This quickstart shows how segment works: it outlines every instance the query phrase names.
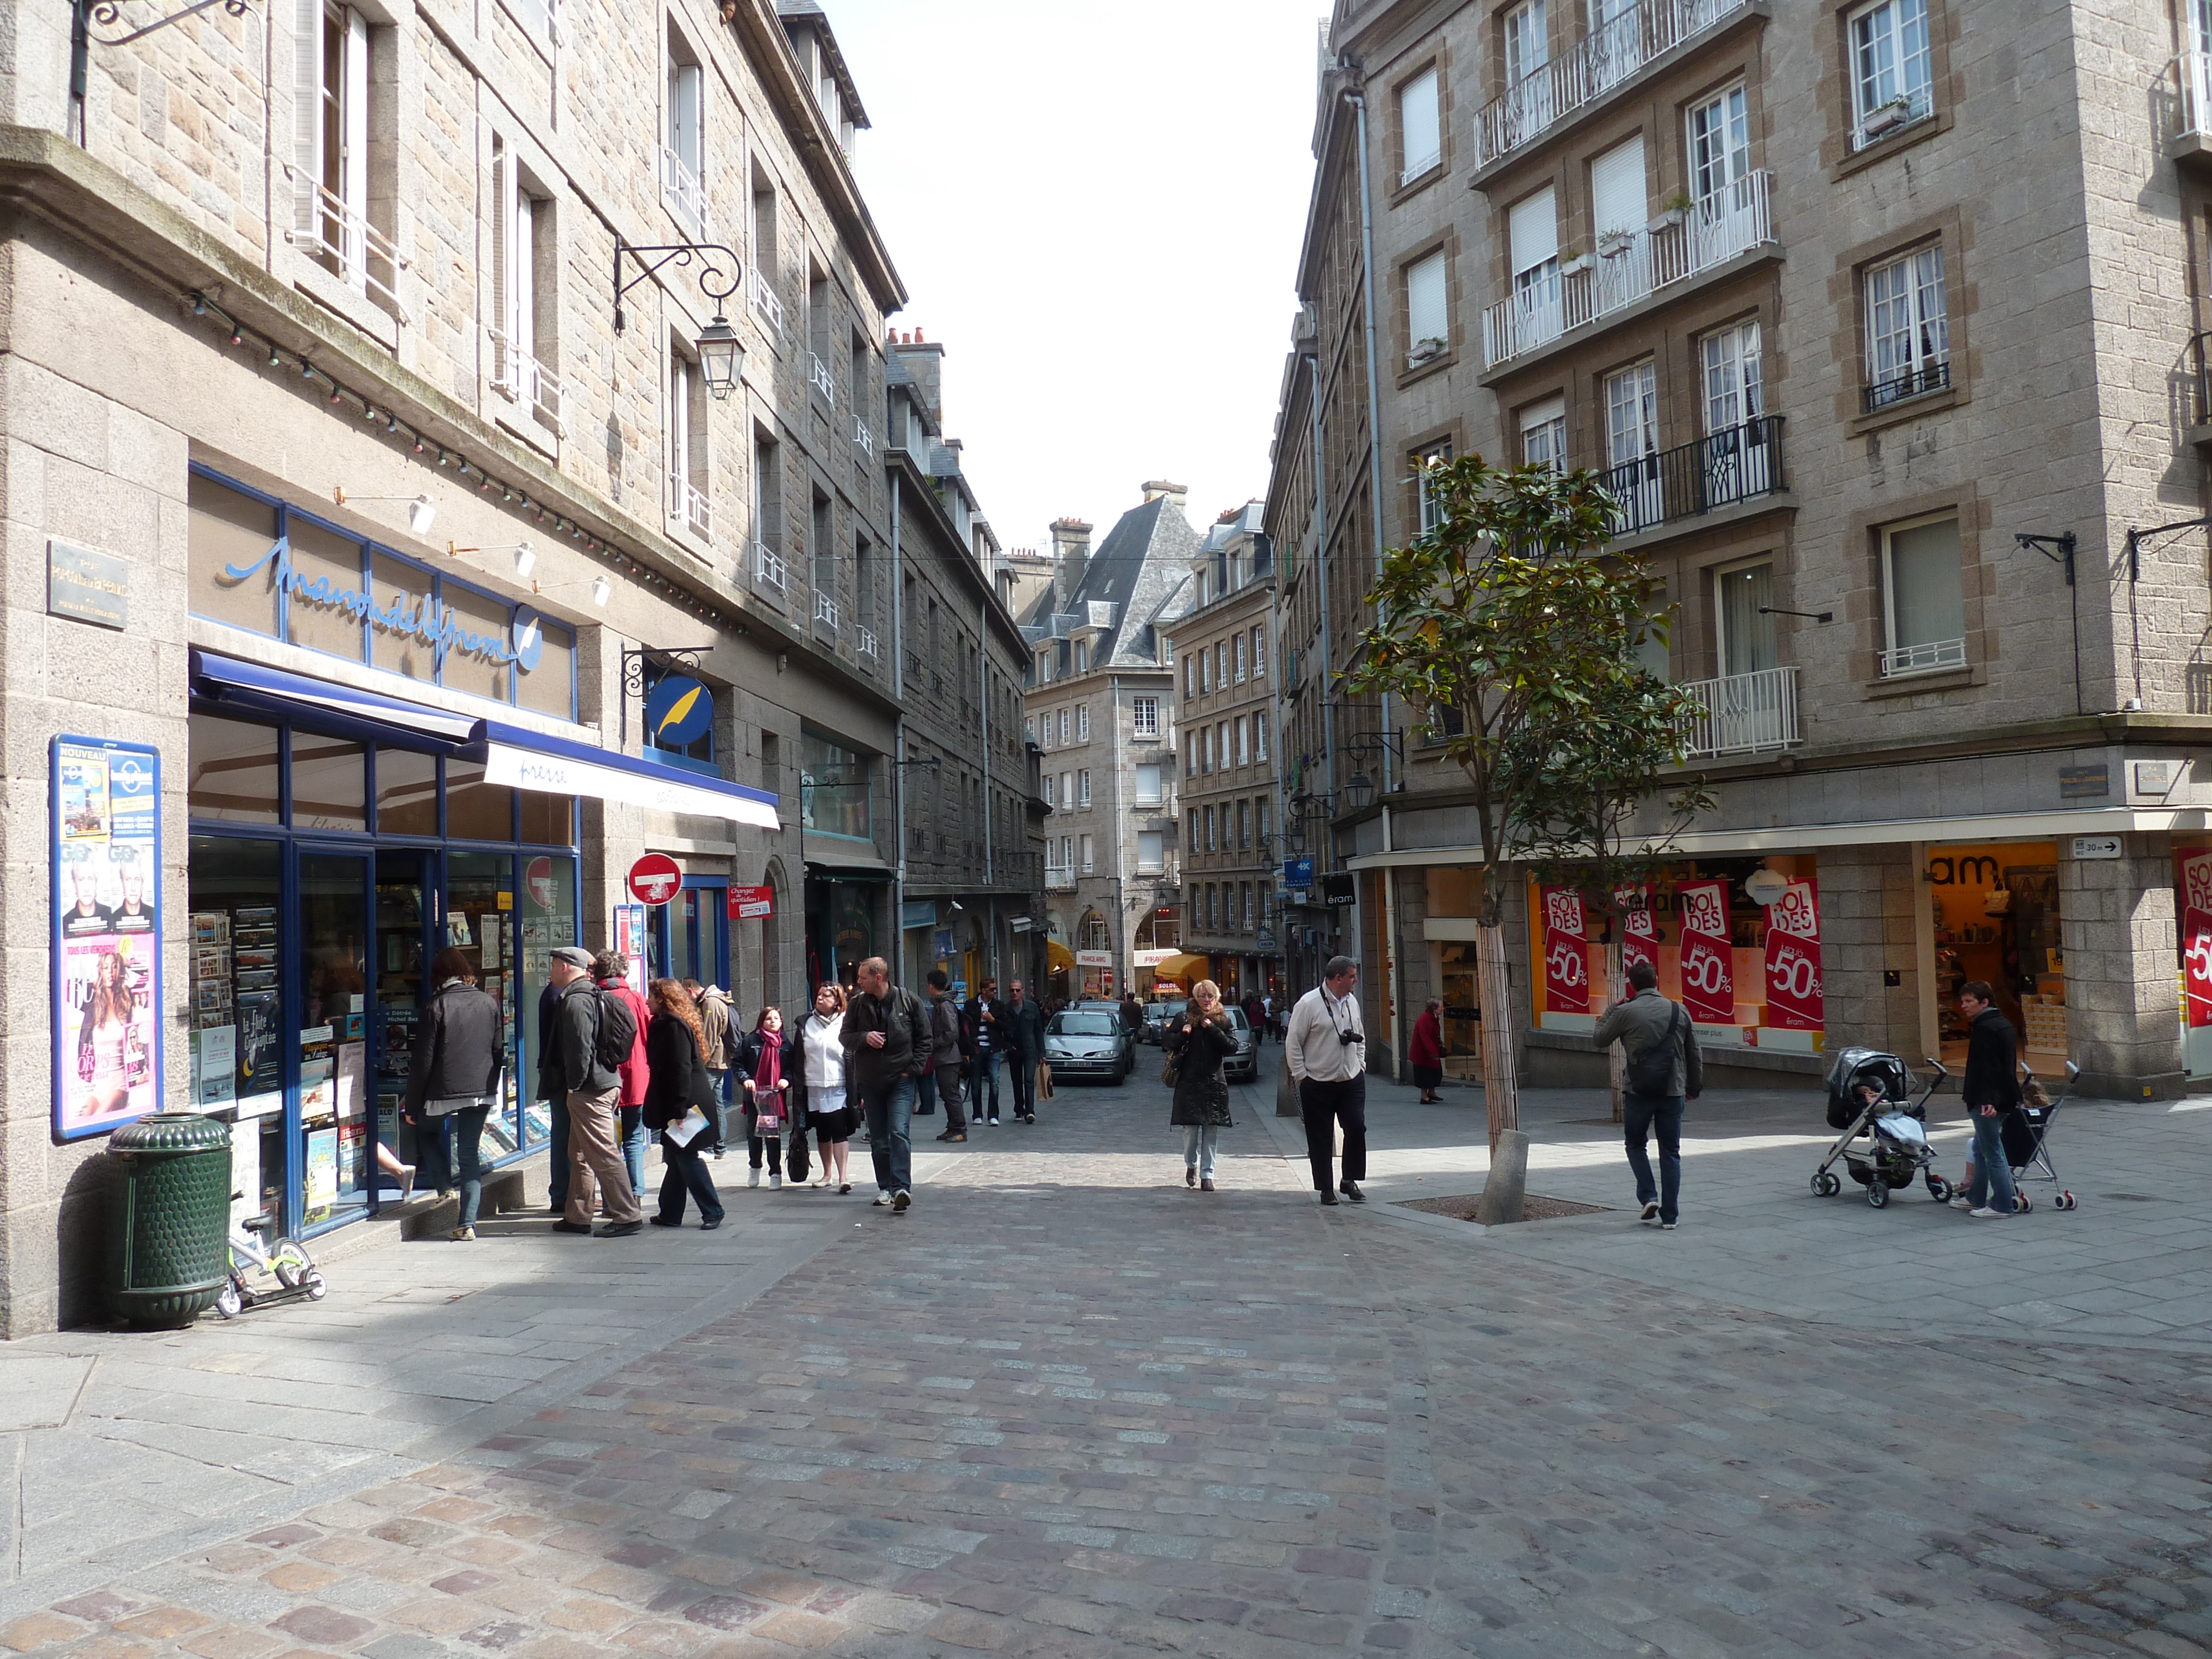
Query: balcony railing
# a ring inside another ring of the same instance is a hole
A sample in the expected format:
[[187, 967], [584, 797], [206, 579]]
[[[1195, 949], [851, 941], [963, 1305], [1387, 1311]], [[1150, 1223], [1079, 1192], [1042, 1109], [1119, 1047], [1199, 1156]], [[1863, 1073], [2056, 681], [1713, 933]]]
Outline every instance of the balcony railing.
[[286, 233], [287, 240], [315, 254], [337, 277], [351, 287], [380, 295], [403, 325], [411, 325], [412, 319], [396, 292], [399, 273], [410, 269], [411, 261], [391, 239], [368, 221], [363, 214], [289, 162], [283, 169], [295, 191], [300, 216], [313, 218], [313, 230], [295, 228]]
[[1475, 120], [1475, 165], [1479, 168], [1534, 140], [1549, 127], [1599, 98], [1644, 64], [1747, 6], [1749, 0], [1646, 0], [1588, 35], [1563, 58], [1538, 68], [1478, 112]]
[[1048, 890], [1072, 890], [1075, 885], [1074, 872], [1071, 866], [1057, 865], [1047, 865], [1045, 871], [1045, 885]]
[[1696, 697], [1703, 711], [1684, 723], [1686, 758], [1712, 757], [1785, 748], [1799, 744], [1798, 667], [1788, 666], [1756, 671], [1684, 684], [1678, 689]]
[[746, 282], [749, 302], [752, 310], [770, 330], [780, 336], [784, 328], [784, 314], [782, 304], [769, 279], [757, 265], [748, 271]]
[[772, 588], [781, 592], [787, 587], [787, 568], [781, 556], [765, 544], [757, 541], [753, 548], [754, 556], [753, 573], [756, 584]]
[[805, 374], [810, 390], [833, 407], [835, 404], [834, 381], [827, 364], [815, 353], [810, 350], [805, 357]]
[[1442, 151], [1440, 146], [1423, 156], [1409, 159], [1402, 169], [1400, 177], [1400, 185], [1409, 185], [1440, 167], [1442, 163]]
[[1601, 477], [1617, 503], [1613, 535], [1628, 536], [1666, 522], [1692, 518], [1784, 489], [1780, 416], [1760, 416], [1689, 443], [1609, 469]]
[[854, 441], [866, 454], [872, 458], [874, 445], [873, 435], [865, 419], [856, 417]]
[[2175, 137], [2212, 133], [2212, 52], [2194, 49], [2179, 53], [2170, 64], [2175, 77], [2177, 99]]
[[703, 538], [712, 537], [712, 511], [710, 501], [705, 492], [683, 476], [671, 473], [667, 478], [667, 509], [671, 516], [685, 528]]
[[662, 198], [678, 222], [694, 240], [706, 240], [711, 232], [704, 201], [703, 185], [689, 163], [674, 149], [665, 143], [659, 147]]
[[1864, 387], [1863, 397], [1863, 410], [1870, 413], [1950, 386], [1948, 358], [1923, 360], [1888, 378]]
[[1880, 653], [1880, 672], [1884, 678], [1966, 666], [1966, 659], [1964, 638], [1959, 638], [1890, 647]]
[[833, 597], [826, 593], [817, 592], [816, 596], [814, 619], [817, 623], [826, 625], [829, 630], [834, 634], [839, 630], [841, 621], [840, 609]]
[[879, 654], [878, 637], [872, 629], [863, 626], [856, 629], [856, 651], [860, 657], [877, 658]]
[[519, 348], [507, 334], [496, 328], [485, 330], [491, 348], [492, 362], [491, 386], [494, 390], [529, 408], [535, 418], [560, 435], [565, 436], [565, 390], [560, 380], [532, 356]]
[[1650, 228], [1605, 240], [1598, 255], [1533, 283], [1484, 313], [1486, 361], [1491, 368], [1548, 344], [1565, 333], [1641, 301], [1658, 291], [1694, 277], [1773, 238], [1771, 210], [1771, 174], [1763, 169], [1748, 173]]
[[1863, 149], [1927, 118], [1934, 112], [1930, 89], [1923, 87], [1909, 94], [1903, 94], [1869, 111], [1853, 130], [1851, 142], [1854, 152]]

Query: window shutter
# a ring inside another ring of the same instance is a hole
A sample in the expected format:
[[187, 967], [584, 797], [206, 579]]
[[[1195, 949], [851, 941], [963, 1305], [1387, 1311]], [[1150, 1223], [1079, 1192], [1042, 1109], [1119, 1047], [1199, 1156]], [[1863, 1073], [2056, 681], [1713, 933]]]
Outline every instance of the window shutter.
[[319, 233], [319, 214], [315, 186], [321, 174], [322, 0], [295, 0], [294, 33], [294, 127], [293, 179], [295, 239], [311, 245]]
[[343, 193], [348, 215], [344, 233], [344, 278], [357, 292], [367, 292], [367, 252], [363, 228], [366, 224], [369, 50], [368, 24], [363, 15], [349, 9], [346, 13], [345, 44], [342, 94]]
[[1643, 137], [1640, 133], [1595, 158], [1590, 167], [1593, 219], [1599, 235], [1613, 231], [1643, 231], [1648, 221], [1648, 201]]
[[1558, 222], [1553, 190], [1548, 186], [1514, 205], [1509, 212], [1509, 236], [1513, 271], [1517, 275], [1558, 256]]
[[491, 187], [491, 289], [487, 309], [507, 343], [495, 339], [492, 378], [495, 386], [508, 386], [514, 374], [511, 356], [517, 344], [512, 301], [513, 286], [511, 266], [513, 229], [511, 220], [513, 165], [501, 142], [494, 140]]

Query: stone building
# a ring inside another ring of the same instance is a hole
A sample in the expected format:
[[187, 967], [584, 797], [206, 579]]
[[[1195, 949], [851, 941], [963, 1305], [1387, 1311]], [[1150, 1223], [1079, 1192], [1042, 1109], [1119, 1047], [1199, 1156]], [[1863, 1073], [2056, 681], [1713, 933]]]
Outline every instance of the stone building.
[[1146, 969], [1176, 951], [1182, 912], [1177, 865], [1173, 659], [1167, 629], [1187, 607], [1198, 538], [1185, 519], [1183, 487], [1156, 481], [1144, 485], [1144, 503], [1125, 513], [1093, 553], [1090, 524], [1066, 518], [1054, 524], [1054, 580], [1020, 618], [1036, 655], [1024, 696], [1024, 718], [1040, 755], [1043, 799], [1051, 811], [1044, 822], [1050, 988], [1062, 997], [1119, 996], [1132, 986], [1148, 991]]
[[[2212, 1067], [2211, 930], [2208, 683], [2202, 262], [2192, 254], [2209, 115], [2200, 14], [2178, 6], [2115, 15], [2008, 8], [1973, 21], [1952, 0], [1804, 3], [1642, 0], [1585, 21], [1572, 8], [1342, 0], [1328, 28], [1315, 137], [1318, 174], [1297, 281], [1306, 311], [1283, 403], [1267, 525], [1283, 550], [1286, 659], [1343, 665], [1380, 550], [1419, 533], [1424, 458], [1460, 453], [1600, 471], [1620, 503], [1614, 547], [1644, 554], [1674, 611], [1663, 672], [1698, 690], [1690, 764], [1717, 797], [1660, 884], [1655, 950], [1668, 994], [1684, 993], [1725, 1073], [1808, 1082], [1844, 1042], [1956, 1057], [1955, 987], [1989, 979], [2042, 1072], [2072, 1057], [2092, 1090], [2126, 1098], [2166, 1096]], [[1356, 874], [1353, 935], [1380, 985], [1377, 1059], [1403, 1048], [1406, 1012], [1442, 994], [1470, 1037], [1474, 1011], [1464, 785], [1406, 714], [1324, 696], [1329, 733], [1297, 726], [1298, 750], [1322, 735], [1333, 854]], [[1587, 1032], [1604, 997], [1602, 924], [1572, 900], [1515, 890], [1516, 982], [1532, 1077], [1596, 1076]], [[1372, 791], [1349, 788], [1351, 746]]]
[[[100, 1269], [105, 1133], [149, 1109], [195, 1107], [232, 1119], [240, 1208], [295, 1233], [410, 1216], [383, 1160], [414, 1152], [395, 1110], [429, 958], [459, 947], [506, 1008], [513, 1063], [486, 1140], [504, 1194], [544, 1146], [534, 1011], [556, 945], [629, 945], [646, 970], [721, 981], [751, 1012], [896, 941], [899, 524], [885, 453], [885, 318], [906, 296], [847, 162], [866, 112], [826, 19], [814, 4], [674, 0], [646, 18], [595, 0], [305, 0], [289, 8], [201, 11], [123, 43], [143, 15], [73, 34], [69, 8], [20, 9], [0, 82], [5, 143], [4, 466], [10, 552], [3, 702], [13, 802], [0, 868], [11, 1006], [46, 1013], [13, 1028], [0, 1162], [0, 1332], [32, 1332], [89, 1314]], [[634, 911], [626, 875], [649, 852], [678, 870]]]
[[1271, 544], [1262, 528], [1261, 502], [1226, 512], [1207, 532], [1190, 564], [1190, 609], [1168, 628], [1176, 671], [1185, 919], [1181, 949], [1208, 959], [1206, 971], [1230, 998], [1284, 994], [1278, 902], [1282, 805], [1277, 769], [1281, 726], [1274, 670], [1274, 573]]
[[984, 976], [1036, 978], [1043, 933], [1026, 925], [1042, 912], [1042, 842], [1028, 811], [1032, 771], [1020, 713], [1030, 649], [1009, 607], [1015, 584], [962, 468], [959, 441], [944, 438], [943, 346], [904, 336], [890, 345], [888, 442], [892, 469], [889, 508], [901, 567], [902, 659], [907, 692], [899, 764], [901, 982], [918, 986], [933, 968], [972, 985]]

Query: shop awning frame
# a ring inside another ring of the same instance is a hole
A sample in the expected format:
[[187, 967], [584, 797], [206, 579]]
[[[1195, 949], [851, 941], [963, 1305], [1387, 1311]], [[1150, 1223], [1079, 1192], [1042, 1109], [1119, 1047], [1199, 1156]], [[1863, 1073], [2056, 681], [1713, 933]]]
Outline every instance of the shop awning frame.
[[220, 700], [282, 715], [301, 712], [399, 731], [449, 744], [466, 744], [481, 722], [476, 716], [453, 713], [373, 692], [244, 661], [196, 648], [191, 657], [191, 675], [215, 688]]

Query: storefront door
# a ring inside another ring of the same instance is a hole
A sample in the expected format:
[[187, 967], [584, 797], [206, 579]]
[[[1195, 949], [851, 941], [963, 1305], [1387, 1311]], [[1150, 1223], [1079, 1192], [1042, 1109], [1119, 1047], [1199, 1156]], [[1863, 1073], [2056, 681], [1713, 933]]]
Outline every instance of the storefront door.
[[301, 1230], [317, 1230], [352, 1218], [371, 1204], [373, 1176], [378, 1165], [366, 1061], [370, 1037], [371, 856], [358, 851], [331, 849], [305, 842], [294, 844], [298, 922], [295, 984], [301, 1000], [293, 1038], [297, 1091], [296, 1179], [287, 1196], [288, 1217]]

